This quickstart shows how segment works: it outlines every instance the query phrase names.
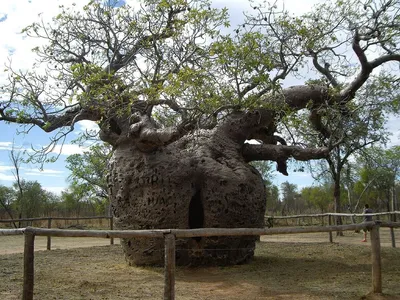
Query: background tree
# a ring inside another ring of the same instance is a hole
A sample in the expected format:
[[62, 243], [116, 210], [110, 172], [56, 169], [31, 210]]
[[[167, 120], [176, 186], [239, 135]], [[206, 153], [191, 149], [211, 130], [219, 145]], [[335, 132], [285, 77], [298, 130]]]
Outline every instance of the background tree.
[[281, 184], [282, 202], [282, 215], [299, 212], [299, 208], [301, 207], [302, 203], [299, 203], [299, 199], [300, 199], [298, 191], [298, 188], [296, 184], [289, 183], [287, 180], [286, 182], [285, 182]]
[[[388, 134], [385, 130], [384, 126], [385, 120], [385, 112], [391, 111], [393, 98], [377, 101], [372, 89], [367, 85], [364, 90], [360, 91], [360, 97], [362, 97], [362, 103], [355, 101], [350, 105], [345, 106], [349, 113], [343, 114], [333, 110], [328, 112], [330, 121], [324, 125], [324, 135], [311, 133], [306, 127], [299, 124], [296, 128], [297, 132], [296, 136], [303, 138], [306, 143], [327, 145], [333, 141], [337, 144], [326, 158], [324, 163], [318, 162], [311, 167], [314, 178], [323, 178], [322, 173], [329, 174], [333, 183], [333, 195], [335, 212], [340, 213], [350, 204], [341, 202], [343, 196], [340, 194], [343, 189], [347, 174], [346, 172], [352, 168], [349, 159], [354, 158], [364, 149], [372, 145], [385, 142]], [[341, 218], [337, 218], [337, 224], [341, 224]]]
[[359, 173], [361, 185], [367, 189], [369, 193], [368, 202], [375, 204], [376, 209], [379, 209], [383, 203], [384, 210], [391, 211], [397, 210], [396, 184], [398, 181], [400, 173], [400, 146], [394, 146], [389, 149], [376, 148], [376, 147], [365, 150], [358, 160], [362, 167]]
[[[21, 164], [23, 160], [21, 152], [17, 152], [13, 146], [9, 156], [13, 166], [13, 174], [15, 178], [14, 189], [16, 188], [17, 190], [17, 199], [19, 199], [19, 202], [16, 208], [16, 210], [18, 213], [18, 218], [21, 219], [23, 218], [23, 213], [26, 209], [26, 205], [24, 195], [24, 190], [22, 185], [23, 181], [20, 174], [20, 170]], [[20, 221], [19, 223], [19, 227], [22, 227], [22, 223]]]
[[96, 211], [104, 213], [110, 213], [109, 208], [110, 201], [108, 197], [106, 177], [107, 173], [107, 166], [112, 154], [111, 147], [104, 143], [96, 144], [90, 147], [89, 151], [86, 151], [82, 154], [78, 154], [70, 155], [66, 160], [67, 164], [66, 167], [72, 172], [68, 179], [71, 185], [70, 188], [75, 193], [78, 198], [88, 198], [94, 200], [98, 209]]
[[[26, 27], [24, 34], [43, 39], [46, 43], [34, 49], [45, 72], [18, 71], [8, 67], [9, 83], [3, 86], [0, 107], [0, 120], [40, 127], [47, 132], [57, 131], [52, 141], [61, 141], [81, 119], [99, 122], [101, 139], [111, 144], [114, 150], [107, 179], [116, 227], [120, 229], [226, 227], [259, 227], [263, 225], [265, 206], [265, 186], [261, 176], [248, 162], [262, 160], [276, 161], [279, 172], [287, 175], [286, 160], [291, 157], [305, 161], [324, 158], [344, 140], [328, 131], [332, 116], [341, 117], [343, 126], [351, 126], [353, 107], [363, 107], [363, 87], [375, 84], [381, 95], [397, 95], [398, 76], [383, 66], [400, 62], [399, 48], [398, 1], [389, 0], [378, 3], [358, 0], [329, 2], [318, 5], [309, 13], [295, 18], [276, 6], [256, 6], [253, 14], [247, 14], [244, 25], [236, 29], [235, 34], [221, 35], [221, 26], [229, 26], [226, 10], [213, 9], [207, 0], [142, 0], [134, 9], [126, 5], [117, 8], [92, 1], [80, 11], [62, 7], [60, 13], [50, 23], [38, 22]], [[254, 255], [255, 238], [242, 237], [177, 241], [186, 249], [204, 249], [200, 259], [192, 252], [177, 258], [177, 263], [236, 263], [245, 261]], [[163, 261], [162, 247], [162, 240], [122, 240], [127, 260], [131, 263], [158, 263]], [[302, 143], [281, 134], [290, 117], [309, 115], [307, 122], [308, 130], [321, 138], [322, 143]], [[309, 61], [311, 73], [321, 74], [330, 85], [311, 83], [282, 89], [284, 79], [299, 72]], [[370, 96], [371, 101], [381, 102], [388, 98]], [[261, 144], [248, 144], [248, 139], [257, 139]], [[385, 71], [380, 74], [372, 74], [378, 67]]]
[[61, 193], [61, 200], [62, 212], [67, 216], [72, 216], [76, 217], [85, 216], [92, 216], [97, 214], [104, 215], [104, 205], [96, 206], [97, 202], [91, 198], [86, 196], [82, 196], [79, 190], [75, 191], [73, 185], [66, 190]]
[[[0, 185], [0, 205], [1, 207], [8, 216], [9, 219], [14, 219], [13, 211], [12, 206], [13, 197], [14, 197], [12, 188], [6, 186]], [[13, 222], [13, 227], [18, 228], [17, 224]]]
[[273, 184], [268, 184], [266, 185], [267, 201], [267, 206], [266, 204], [267, 213], [271, 215], [275, 215], [282, 210], [282, 203], [279, 196], [279, 187]]
[[38, 217], [42, 215], [45, 211], [48, 211], [49, 200], [49, 194], [42, 188], [41, 184], [36, 181], [30, 181], [22, 180], [19, 182], [15, 182], [13, 187], [16, 192], [16, 198], [12, 205], [15, 210], [19, 212], [19, 216], [22, 218], [29, 218]]
[[266, 190], [266, 204], [267, 214], [275, 215], [279, 211], [281, 207], [281, 203], [279, 197], [279, 190], [278, 186], [274, 185], [272, 179], [273, 181], [273, 177], [272, 170], [273, 168], [271, 163], [266, 161], [256, 161], [251, 163], [260, 173], [264, 181], [265, 186]]
[[305, 200], [307, 204], [316, 209], [318, 209], [320, 213], [324, 213], [328, 211], [329, 207], [329, 204], [333, 203], [332, 198], [332, 188], [330, 184], [325, 184], [323, 185], [307, 187], [306, 187], [301, 190], [301, 195], [304, 200]]

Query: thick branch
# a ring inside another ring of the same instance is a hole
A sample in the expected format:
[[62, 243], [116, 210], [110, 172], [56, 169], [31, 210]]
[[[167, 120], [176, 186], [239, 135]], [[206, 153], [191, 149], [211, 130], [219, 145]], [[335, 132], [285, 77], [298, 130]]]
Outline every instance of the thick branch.
[[89, 111], [83, 110], [77, 106], [77, 107], [69, 110], [62, 114], [54, 116], [49, 115], [47, 119], [43, 119], [28, 117], [23, 117], [7, 116], [4, 111], [0, 109], [0, 121], [4, 121], [9, 122], [29, 125], [29, 124], [38, 126], [39, 127], [46, 132], [51, 132], [57, 129], [64, 127], [69, 126], [73, 127], [77, 121], [86, 120], [96, 121], [100, 119], [100, 115], [96, 113]]
[[325, 63], [324, 67], [319, 64], [318, 59], [318, 54], [315, 52], [311, 50], [309, 50], [310, 53], [313, 58], [313, 64], [316, 69], [327, 78], [332, 85], [332, 86], [337, 87], [339, 84], [337, 80], [334, 77], [329, 69], [329, 64]]
[[[146, 115], [140, 116], [138, 121], [130, 125], [129, 132], [129, 137], [137, 140], [137, 145], [140, 150], [147, 152], [153, 151], [159, 147], [164, 146], [175, 141], [187, 133], [191, 128], [193, 124], [184, 122], [178, 126], [174, 126], [163, 128], [159, 128], [155, 123], [150, 117]], [[113, 144], [116, 145], [115, 141]]]
[[288, 158], [292, 157], [297, 160], [302, 161], [306, 161], [316, 159], [323, 159], [328, 157], [330, 149], [326, 147], [316, 148], [303, 148], [296, 146], [275, 145], [267, 144], [262, 144], [258, 145], [245, 143], [243, 147], [242, 153], [244, 158], [247, 162], [261, 160], [267, 160], [279, 162], [279, 161], [288, 159]]
[[306, 107], [311, 101], [314, 106], [320, 104], [322, 104], [331, 99], [326, 86], [314, 85], [301, 85], [299, 86], [294, 86], [287, 88], [282, 91], [284, 98], [284, 102], [290, 107], [294, 109], [302, 109]]
[[340, 93], [341, 98], [346, 102], [354, 98], [355, 94], [363, 85], [368, 79], [374, 68], [375, 68], [387, 62], [394, 61], [400, 62], [400, 54], [394, 54], [384, 55], [377, 58], [369, 62], [366, 56], [365, 51], [361, 46], [360, 43], [361, 38], [357, 30], [353, 39], [352, 47], [358, 58], [361, 66], [361, 71], [353, 81], [343, 89]]
[[249, 112], [237, 111], [233, 113], [217, 127], [217, 131], [222, 132], [224, 136], [228, 137], [238, 143], [241, 144], [252, 135], [252, 133], [263, 127], [267, 126], [274, 121], [274, 111], [265, 109], [260, 109], [252, 111]]

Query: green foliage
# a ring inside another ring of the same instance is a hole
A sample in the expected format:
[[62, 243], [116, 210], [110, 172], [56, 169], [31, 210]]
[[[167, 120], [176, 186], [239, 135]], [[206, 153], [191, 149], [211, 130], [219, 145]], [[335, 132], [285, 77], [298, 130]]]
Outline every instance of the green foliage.
[[303, 210], [304, 206], [303, 200], [298, 192], [298, 186], [295, 184], [290, 183], [287, 181], [281, 184], [281, 191], [283, 207], [282, 210], [282, 215], [287, 214], [294, 214], [299, 213]]
[[266, 200], [267, 214], [271, 214], [273, 215], [277, 213], [281, 208], [281, 203], [279, 197], [279, 190], [278, 186], [274, 185], [272, 181], [273, 180], [272, 167], [272, 163], [265, 161], [255, 161], [250, 164], [254, 167], [259, 171], [264, 181], [265, 186], [266, 190]]
[[359, 172], [359, 180], [356, 186], [356, 191], [367, 189], [367, 192], [362, 199], [364, 203], [374, 204], [377, 207], [381, 207], [386, 210], [397, 210], [396, 203], [393, 199], [393, 193], [396, 193], [396, 184], [400, 177], [400, 146], [394, 146], [389, 149], [385, 149], [374, 147], [368, 149], [358, 158], [358, 162], [360, 165]]
[[108, 201], [106, 177], [107, 171], [107, 166], [112, 154], [111, 148], [108, 144], [100, 143], [99, 144], [95, 144], [82, 154], [78, 154], [70, 155], [66, 160], [67, 164], [66, 167], [71, 171], [71, 175], [69, 176], [70, 188], [72, 194], [70, 199], [66, 196], [66, 200], [70, 201], [74, 200], [79, 201], [79, 199], [87, 199], [94, 203], [97, 211], [107, 212]]
[[270, 184], [273, 178], [273, 173], [272, 175], [273, 170], [273, 166], [272, 163], [265, 161], [253, 161], [255, 162], [251, 162], [251, 165], [256, 168], [261, 175], [263, 179], [266, 184]]
[[13, 201], [14, 196], [14, 192], [12, 188], [6, 186], [0, 185], [0, 208], [4, 209], [6, 211], [10, 212], [11, 210], [11, 204]]
[[329, 209], [329, 205], [333, 203], [332, 188], [330, 185], [322, 185], [320, 186], [316, 186], [306, 187], [301, 190], [301, 195], [308, 205], [319, 210], [320, 210], [321, 213], [326, 213]]
[[54, 202], [58, 200], [55, 196], [43, 189], [40, 183], [36, 181], [31, 181], [21, 180], [20, 184], [21, 186], [21, 192], [16, 182], [13, 185], [13, 197], [14, 199], [11, 204], [11, 208], [18, 213], [18, 217], [29, 218], [38, 217], [42, 215], [47, 215], [52, 209]]

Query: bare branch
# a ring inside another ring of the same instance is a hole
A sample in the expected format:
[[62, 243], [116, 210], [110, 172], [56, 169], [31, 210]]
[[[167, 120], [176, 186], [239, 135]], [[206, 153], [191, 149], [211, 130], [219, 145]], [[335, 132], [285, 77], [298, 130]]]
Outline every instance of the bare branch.
[[258, 145], [245, 143], [242, 149], [242, 154], [244, 158], [247, 162], [261, 160], [268, 160], [277, 162], [277, 170], [283, 174], [288, 175], [287, 171], [286, 162], [288, 158], [292, 157], [297, 160], [302, 161], [307, 161], [317, 159], [326, 159], [329, 155], [329, 148], [325, 147], [319, 148], [303, 148], [296, 146], [276, 145], [266, 144], [262, 144]]

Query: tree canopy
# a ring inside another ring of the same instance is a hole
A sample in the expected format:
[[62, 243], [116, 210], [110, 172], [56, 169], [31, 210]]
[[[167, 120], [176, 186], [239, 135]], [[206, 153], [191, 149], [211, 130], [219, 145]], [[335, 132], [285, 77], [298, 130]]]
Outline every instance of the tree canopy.
[[[245, 161], [270, 160], [278, 162], [278, 171], [287, 174], [286, 161], [289, 157], [304, 160], [327, 157], [330, 150], [338, 146], [351, 132], [337, 129], [350, 128], [360, 108], [379, 104], [387, 112], [397, 112], [399, 104], [398, 64], [400, 60], [399, 41], [399, 0], [376, 0], [327, 1], [314, 7], [312, 11], [301, 16], [294, 16], [277, 4], [253, 3], [253, 11], [246, 13], [243, 24], [234, 28], [230, 27], [228, 9], [214, 9], [210, 0], [140, 0], [133, 7], [126, 5], [116, 7], [91, 0], [82, 10], [60, 5], [60, 13], [49, 22], [41, 20], [24, 28], [23, 33], [30, 37], [39, 38], [43, 43], [31, 50], [37, 54], [37, 60], [30, 70], [14, 70], [11, 64], [6, 69], [10, 81], [1, 87], [0, 120], [32, 126], [38, 126], [47, 132], [57, 131], [53, 142], [61, 141], [81, 119], [99, 122], [101, 139], [115, 146], [132, 142], [142, 151], [148, 152], [203, 130], [229, 130], [229, 137], [243, 144], [242, 153]], [[299, 129], [295, 120], [301, 120], [301, 125], [318, 139], [312, 141], [303, 139], [298, 132], [290, 130], [290, 126]], [[306, 84], [286, 87], [285, 80], [293, 76], [303, 78]], [[244, 144], [247, 139], [257, 139], [261, 144]], [[381, 125], [385, 120], [376, 115], [375, 121]], [[221, 33], [224, 27], [228, 27], [229, 34]]]

